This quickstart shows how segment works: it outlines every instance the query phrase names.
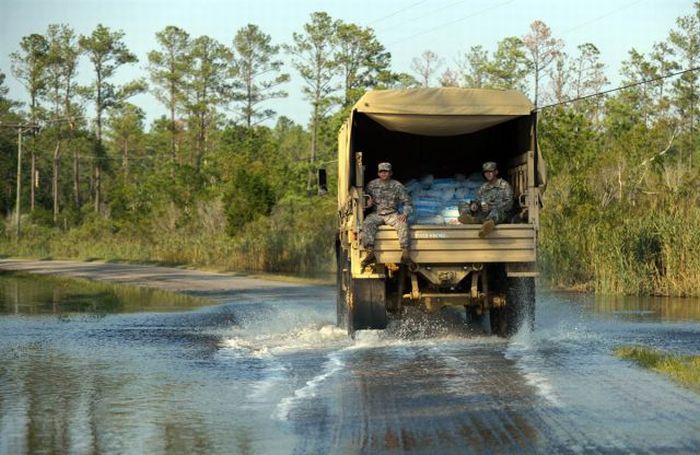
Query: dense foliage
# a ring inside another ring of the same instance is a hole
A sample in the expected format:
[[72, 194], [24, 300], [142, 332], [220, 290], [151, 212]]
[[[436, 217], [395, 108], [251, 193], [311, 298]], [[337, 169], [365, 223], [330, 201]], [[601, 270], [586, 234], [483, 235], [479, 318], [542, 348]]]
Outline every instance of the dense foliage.
[[[297, 273], [332, 270], [335, 212], [333, 163], [329, 165], [331, 194], [319, 197], [315, 187], [315, 169], [334, 160], [336, 130], [351, 105], [366, 89], [440, 85], [468, 87], [514, 88], [526, 91], [540, 108], [539, 141], [548, 165], [549, 178], [541, 227], [541, 269], [553, 285], [612, 293], [700, 295], [700, 133], [698, 129], [700, 86], [697, 69], [668, 78], [662, 76], [700, 66], [700, 2], [695, 2], [692, 14], [678, 19], [667, 40], [656, 44], [648, 56], [632, 48], [623, 66], [624, 89], [579, 101], [567, 101], [602, 91], [608, 83], [597, 46], [582, 42], [570, 56], [544, 23], [536, 20], [525, 35], [505, 37], [491, 54], [479, 44], [466, 51], [455, 66], [436, 74], [443, 61], [431, 50], [413, 60], [414, 76], [391, 71], [391, 56], [369, 28], [336, 20], [318, 11], [287, 44], [277, 45], [255, 24], [239, 29], [228, 45], [169, 26], [155, 35], [154, 50], [147, 54], [147, 77], [117, 84], [117, 70], [138, 60], [123, 44], [123, 33], [100, 25], [90, 36], [77, 36], [68, 25], [58, 24], [23, 38], [12, 58], [11, 73], [25, 85], [29, 101], [24, 107], [9, 98], [0, 72], [0, 171], [2, 178], [0, 209], [7, 219], [0, 227], [0, 246], [5, 254], [50, 257], [98, 258], [183, 263], [229, 269]], [[299, 76], [312, 115], [304, 127], [274, 113], [275, 99], [286, 96], [284, 83]], [[131, 96], [147, 89], [162, 103], [165, 114], [146, 128], [144, 111], [128, 101]], [[16, 236], [17, 133], [19, 124], [24, 124], [21, 193], [21, 236]], [[77, 61], [86, 58], [94, 75], [89, 87], [76, 84]], [[286, 72], [284, 55], [297, 76]]]

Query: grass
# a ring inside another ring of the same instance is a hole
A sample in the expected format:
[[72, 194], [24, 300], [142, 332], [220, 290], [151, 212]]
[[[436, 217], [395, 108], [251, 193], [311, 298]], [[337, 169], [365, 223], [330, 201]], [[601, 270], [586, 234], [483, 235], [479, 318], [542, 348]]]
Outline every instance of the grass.
[[306, 201], [302, 204], [289, 201], [280, 203], [269, 217], [261, 217], [243, 227], [232, 238], [227, 234], [223, 214], [201, 213], [187, 220], [176, 219], [166, 223], [157, 218], [131, 223], [99, 218], [67, 231], [29, 223], [23, 224], [23, 236], [18, 240], [9, 235], [0, 235], [0, 252], [9, 257], [21, 257], [74, 259], [91, 262], [95, 261], [120, 262], [194, 267], [199, 269], [270, 275], [276, 279], [280, 276], [302, 276], [324, 284], [330, 280], [322, 275], [334, 272], [334, 240], [336, 232], [335, 201], [326, 198], [322, 201]]
[[615, 354], [619, 357], [624, 359], [631, 360], [643, 367], [671, 377], [675, 381], [696, 391], [700, 392], [700, 356], [696, 355], [685, 356], [673, 355], [662, 352], [652, 348], [641, 346], [623, 346], [615, 349]]
[[618, 212], [598, 212], [582, 214], [557, 213], [553, 210], [542, 214], [542, 231], [539, 242], [539, 254], [542, 271], [552, 287], [560, 289], [575, 289], [610, 295], [655, 295], [688, 297], [700, 295], [700, 209], [687, 202], [685, 207], [630, 213], [621, 207]]

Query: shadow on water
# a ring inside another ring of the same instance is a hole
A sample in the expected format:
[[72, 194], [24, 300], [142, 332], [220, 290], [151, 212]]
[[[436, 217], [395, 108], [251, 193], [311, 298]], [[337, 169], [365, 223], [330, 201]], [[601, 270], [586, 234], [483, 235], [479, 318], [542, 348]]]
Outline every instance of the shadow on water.
[[593, 311], [597, 313], [610, 314], [621, 318], [640, 322], [647, 321], [651, 322], [664, 321], [700, 321], [700, 299], [664, 297], [615, 296], [595, 296], [593, 304]]
[[82, 313], [107, 314], [114, 313], [182, 311], [213, 304], [211, 300], [197, 297], [141, 287], [111, 284], [76, 278], [63, 278], [52, 276], [42, 276], [7, 273], [0, 273], [0, 314], [49, 314]]

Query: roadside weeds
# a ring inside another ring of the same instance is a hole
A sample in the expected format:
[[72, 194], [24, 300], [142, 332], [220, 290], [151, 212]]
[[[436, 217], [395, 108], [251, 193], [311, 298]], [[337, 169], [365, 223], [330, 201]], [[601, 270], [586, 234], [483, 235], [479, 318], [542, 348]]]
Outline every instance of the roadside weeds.
[[668, 354], [655, 349], [643, 346], [621, 346], [614, 350], [615, 355], [623, 359], [630, 360], [643, 367], [652, 370], [670, 377], [675, 381], [700, 393], [700, 355], [692, 355], [684, 356]]

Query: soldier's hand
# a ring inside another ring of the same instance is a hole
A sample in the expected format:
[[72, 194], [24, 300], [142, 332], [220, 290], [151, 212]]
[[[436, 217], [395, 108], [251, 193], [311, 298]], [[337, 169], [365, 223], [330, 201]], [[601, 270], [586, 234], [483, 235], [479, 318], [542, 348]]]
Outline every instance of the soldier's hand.
[[370, 208], [374, 205], [373, 198], [370, 196], [368, 196], [366, 202], [366, 207], [364, 208]]
[[405, 214], [401, 214], [397, 217], [400, 222], [406, 222], [407, 218], [407, 215]]

